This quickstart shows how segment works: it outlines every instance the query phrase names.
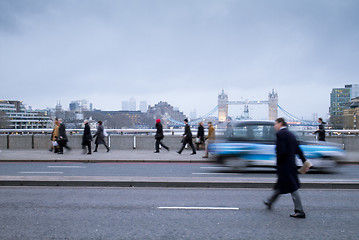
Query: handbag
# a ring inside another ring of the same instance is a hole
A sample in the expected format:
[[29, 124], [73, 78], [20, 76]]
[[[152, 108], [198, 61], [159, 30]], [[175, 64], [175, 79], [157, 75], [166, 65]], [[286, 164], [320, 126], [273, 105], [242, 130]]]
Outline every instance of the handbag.
[[195, 143], [201, 143], [201, 139], [200, 138], [196, 138], [195, 141]]

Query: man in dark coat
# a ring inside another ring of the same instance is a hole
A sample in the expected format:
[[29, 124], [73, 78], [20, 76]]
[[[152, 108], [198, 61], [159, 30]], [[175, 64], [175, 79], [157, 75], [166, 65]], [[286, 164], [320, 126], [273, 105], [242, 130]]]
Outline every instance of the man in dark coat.
[[84, 123], [85, 124], [83, 136], [82, 141], [82, 147], [84, 150], [84, 155], [86, 152], [86, 145], [88, 149], [88, 150], [87, 154], [91, 154], [91, 141], [93, 140], [89, 124], [87, 120], [85, 120]]
[[183, 141], [182, 148], [176, 153], [181, 154], [181, 153], [185, 147], [188, 143], [192, 149], [193, 152], [190, 154], [192, 155], [196, 154], [196, 150], [193, 144], [192, 135], [192, 133], [187, 119], [184, 119], [185, 127], [185, 131], [183, 135], [183, 138], [182, 143]]
[[97, 152], [97, 149], [99, 144], [103, 144], [106, 148], [108, 153], [110, 150], [110, 149], [107, 145], [105, 141], [104, 126], [103, 128], [102, 121], [98, 121], [98, 126], [96, 134], [93, 136], [96, 137], [95, 144], [95, 148], [94, 152]]
[[325, 141], [325, 129], [324, 124], [325, 124], [327, 123], [323, 122], [322, 118], [318, 118], [319, 126], [316, 132], [313, 133], [318, 134], [318, 141]]
[[62, 123], [62, 119], [59, 119], [58, 122], [60, 123], [59, 130], [59, 136], [57, 141], [59, 146], [59, 150], [58, 154], [63, 154], [63, 150], [64, 146], [67, 150], [71, 150], [71, 148], [67, 146], [68, 139], [67, 136], [66, 131], [66, 127], [64, 123]]
[[164, 142], [160, 141], [164, 138], [163, 129], [163, 125], [162, 127], [161, 121], [162, 120], [158, 119], [156, 121], [156, 129], [157, 129], [155, 137], [156, 141], [155, 146], [156, 150], [155, 153], [159, 153], [160, 151], [159, 152], [159, 147], [160, 145], [166, 149], [168, 151], [169, 151], [169, 147], [168, 147], [162, 143]]
[[303, 162], [303, 164], [306, 160], [303, 153], [299, 147], [296, 137], [287, 129], [287, 125], [283, 118], [278, 118], [275, 122], [274, 128], [277, 130], [276, 150], [277, 160], [277, 175], [278, 177], [277, 182], [274, 188], [274, 193], [268, 200], [264, 202], [268, 209], [270, 209], [272, 205], [278, 198], [280, 194], [292, 193], [291, 194], [294, 204], [295, 209], [295, 213], [289, 216], [297, 218], [305, 218], [305, 216], [299, 195], [298, 190], [300, 188], [300, 184], [297, 173], [296, 159], [295, 155], [297, 154]]

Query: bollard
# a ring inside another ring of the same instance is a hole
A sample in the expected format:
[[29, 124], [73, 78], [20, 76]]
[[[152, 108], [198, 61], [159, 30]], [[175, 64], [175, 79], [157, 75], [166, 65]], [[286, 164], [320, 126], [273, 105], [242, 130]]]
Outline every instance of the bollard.
[[35, 143], [33, 142], [35, 142], [34, 137], [35, 134], [32, 134], [32, 149], [34, 149], [34, 147]]
[[111, 148], [111, 136], [110, 138], [111, 134], [108, 134], [108, 147]]
[[10, 147], [10, 134], [8, 134], [7, 137], [7, 149], [11, 148]]
[[136, 135], [134, 135], [133, 142], [133, 149], [136, 149]]

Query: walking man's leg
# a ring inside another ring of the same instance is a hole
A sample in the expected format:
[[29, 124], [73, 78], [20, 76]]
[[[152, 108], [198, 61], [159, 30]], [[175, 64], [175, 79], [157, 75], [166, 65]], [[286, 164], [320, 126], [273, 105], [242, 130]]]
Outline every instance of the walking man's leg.
[[292, 193], [291, 194], [293, 200], [295, 213], [290, 215], [291, 217], [300, 218], [304, 218], [306, 217], [302, 206], [301, 200], [299, 195], [298, 190]]
[[268, 207], [266, 208], [271, 209], [272, 204], [277, 200], [280, 195], [280, 190], [278, 189], [274, 189], [274, 190], [270, 198], [269, 197], [267, 201], [264, 201], [264, 204]]

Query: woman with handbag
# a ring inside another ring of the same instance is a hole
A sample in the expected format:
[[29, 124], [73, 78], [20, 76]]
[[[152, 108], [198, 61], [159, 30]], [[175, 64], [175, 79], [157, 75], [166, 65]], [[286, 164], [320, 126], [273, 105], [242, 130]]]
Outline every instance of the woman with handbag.
[[95, 148], [94, 152], [97, 152], [97, 149], [99, 144], [103, 144], [106, 148], [108, 153], [110, 150], [110, 149], [106, 144], [105, 139], [105, 135], [104, 128], [102, 124], [102, 121], [98, 121], [98, 126], [96, 134], [93, 136], [96, 137], [95, 144]]
[[197, 150], [199, 150], [199, 146], [200, 144], [204, 144], [205, 143], [204, 132], [203, 122], [200, 122], [198, 128], [196, 140]]

